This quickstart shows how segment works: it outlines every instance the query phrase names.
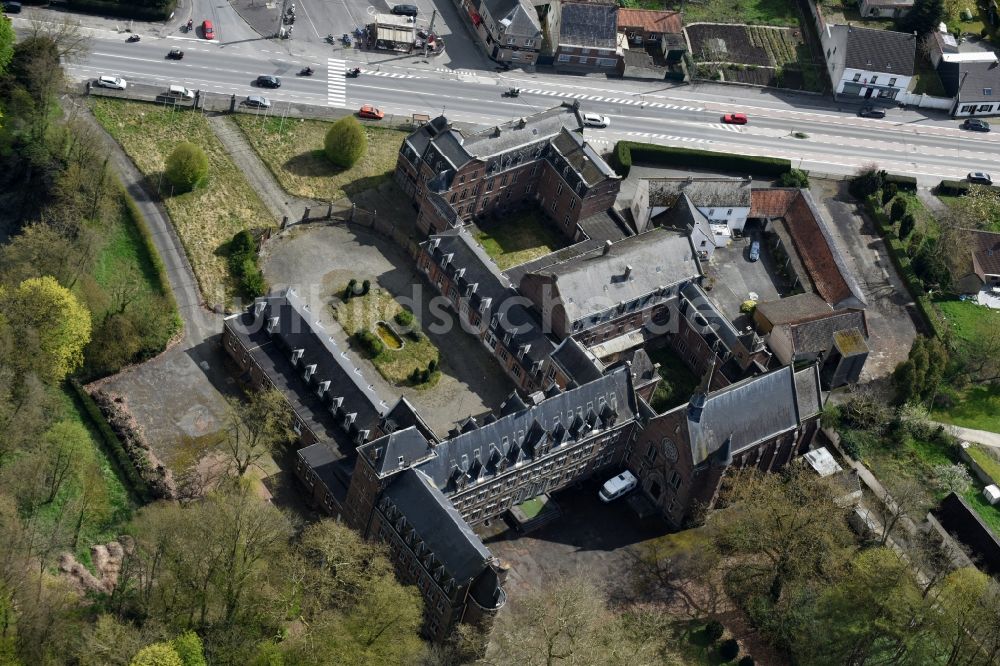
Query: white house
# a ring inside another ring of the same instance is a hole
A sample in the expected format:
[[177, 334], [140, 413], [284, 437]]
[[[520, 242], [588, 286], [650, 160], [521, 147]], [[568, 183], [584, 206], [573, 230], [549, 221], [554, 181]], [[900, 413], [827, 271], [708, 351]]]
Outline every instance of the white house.
[[648, 192], [649, 220], [656, 217], [674, 206], [682, 194], [688, 198], [700, 214], [704, 216], [713, 228], [720, 227], [728, 237], [733, 231], [742, 232], [751, 207], [751, 177], [695, 177], [683, 178], [654, 178], [645, 181]]
[[821, 33], [821, 41], [834, 90], [837, 97], [894, 100], [901, 93], [909, 90], [914, 76], [917, 39], [913, 34], [843, 25], [828, 25]]

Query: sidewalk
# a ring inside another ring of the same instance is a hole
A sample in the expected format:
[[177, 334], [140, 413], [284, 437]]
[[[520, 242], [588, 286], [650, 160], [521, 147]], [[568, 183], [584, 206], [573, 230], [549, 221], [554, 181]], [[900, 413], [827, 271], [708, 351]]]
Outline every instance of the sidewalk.
[[941, 425], [947, 431], [958, 439], [972, 442], [995, 448], [1000, 448], [1000, 433], [967, 428], [950, 424], [934, 422], [937, 425]]

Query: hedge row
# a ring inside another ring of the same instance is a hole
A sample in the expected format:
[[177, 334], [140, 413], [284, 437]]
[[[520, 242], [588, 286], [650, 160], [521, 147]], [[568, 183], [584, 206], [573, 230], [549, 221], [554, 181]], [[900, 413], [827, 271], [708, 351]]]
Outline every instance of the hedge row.
[[693, 167], [751, 174], [770, 177], [777, 177], [791, 170], [791, 162], [785, 159], [714, 152], [709, 151], [624, 141], [619, 141], [615, 147], [614, 158], [616, 169], [622, 177], [627, 177], [634, 161], [663, 166]]
[[124, 448], [123, 444], [108, 423], [100, 409], [91, 396], [76, 379], [71, 379], [70, 383], [83, 407], [91, 423], [97, 430], [120, 476], [138, 504], [145, 504], [152, 500], [152, 496], [149, 486], [139, 474]]
[[[970, 188], [971, 184], [965, 181], [947, 180], [942, 180], [936, 188], [938, 194], [954, 196], [961, 196], [967, 194]], [[993, 191], [1000, 193], [1000, 186], [994, 185], [987, 188]]]
[[66, 6], [73, 11], [117, 17], [151, 21], [160, 21], [167, 20], [174, 11], [176, 4], [176, 0], [163, 0], [145, 3], [137, 2], [124, 2], [113, 0], [68, 0]]
[[928, 329], [936, 337], [943, 338], [947, 329], [946, 325], [941, 321], [912, 266], [910, 259], [902, 242], [897, 238], [892, 224], [873, 195], [865, 199], [865, 208], [875, 221], [876, 225], [886, 244], [890, 258], [911, 294], [918, 310]]
[[917, 190], [917, 178], [910, 176], [905, 176], [887, 173], [883, 181], [887, 184], [891, 183], [896, 185], [898, 190], [908, 192], [915, 193]]

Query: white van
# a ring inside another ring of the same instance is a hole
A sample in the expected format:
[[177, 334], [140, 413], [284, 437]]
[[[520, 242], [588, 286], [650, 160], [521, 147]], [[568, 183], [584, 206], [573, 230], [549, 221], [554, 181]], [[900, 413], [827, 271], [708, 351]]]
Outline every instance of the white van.
[[185, 87], [177, 85], [170, 85], [168, 91], [163, 96], [180, 99], [187, 99], [189, 100], [194, 99], [194, 93]]
[[604, 484], [599, 492], [599, 498], [605, 503], [610, 502], [624, 495], [636, 487], [638, 482], [637, 478], [630, 472], [626, 470], [609, 480]]

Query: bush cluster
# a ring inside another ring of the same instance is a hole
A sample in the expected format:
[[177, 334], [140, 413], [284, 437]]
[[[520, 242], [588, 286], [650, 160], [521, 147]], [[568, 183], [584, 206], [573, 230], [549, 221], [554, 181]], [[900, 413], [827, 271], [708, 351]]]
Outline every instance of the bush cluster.
[[356, 288], [358, 283], [356, 279], [352, 278], [349, 281], [344, 291], [342, 300], [347, 301], [356, 296], [363, 296], [369, 293], [371, 284], [369, 279], [362, 280], [361, 286], [361, 290], [356, 293]]
[[433, 359], [429, 361], [427, 368], [414, 368], [408, 377], [410, 382], [415, 385], [423, 384], [430, 381], [437, 369], [437, 359]]
[[377, 356], [383, 352], [385, 348], [384, 344], [378, 336], [368, 329], [363, 329], [356, 334], [357, 343], [372, 357]]
[[616, 145], [614, 154], [615, 168], [623, 178], [627, 176], [634, 161], [664, 166], [683, 166], [724, 170], [777, 178], [791, 170], [791, 162], [785, 159], [722, 153], [633, 142], [621, 141]]
[[207, 156], [202, 148], [190, 142], [182, 142], [167, 156], [165, 174], [168, 180], [174, 187], [176, 193], [182, 193], [189, 192], [205, 182], [208, 176], [209, 164]]
[[414, 315], [408, 310], [402, 309], [393, 316], [394, 322], [400, 326], [406, 328], [410, 327], [414, 321]]
[[264, 295], [267, 291], [267, 285], [257, 260], [257, 243], [252, 234], [246, 229], [236, 233], [229, 244], [228, 263], [231, 274], [238, 280], [239, 290], [248, 297], [254, 298]]
[[354, 116], [347, 116], [335, 122], [327, 132], [324, 143], [324, 152], [326, 156], [333, 164], [342, 168], [350, 168], [367, 152], [367, 136], [364, 129]]

